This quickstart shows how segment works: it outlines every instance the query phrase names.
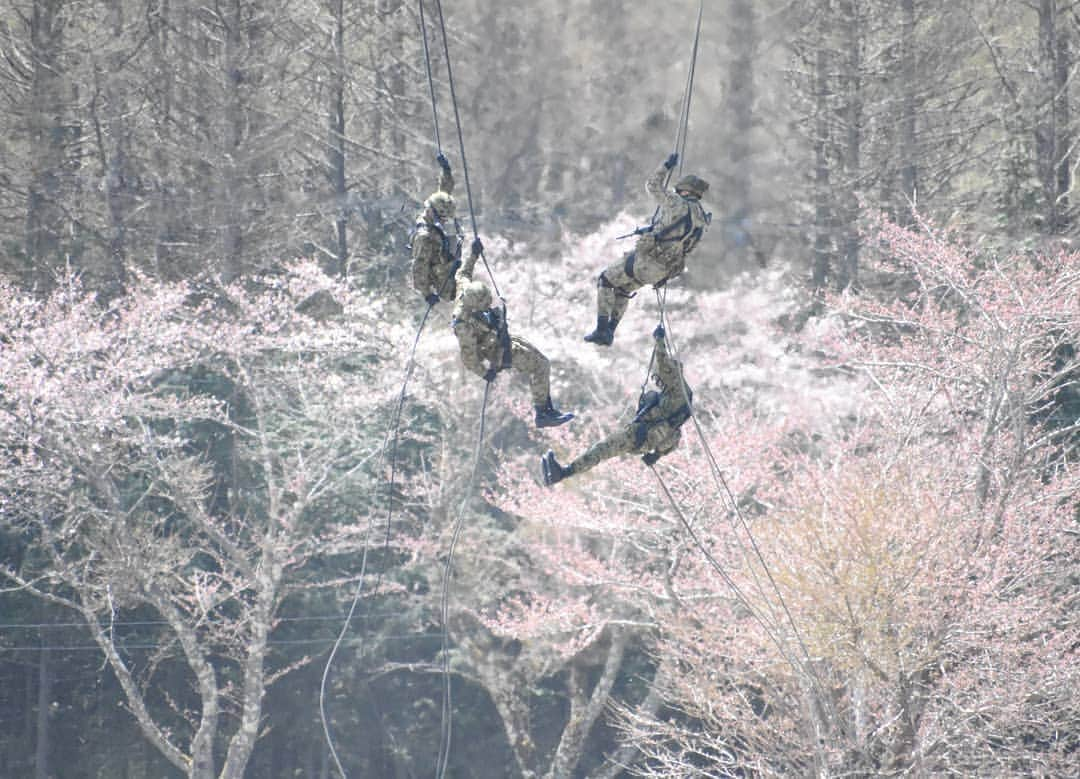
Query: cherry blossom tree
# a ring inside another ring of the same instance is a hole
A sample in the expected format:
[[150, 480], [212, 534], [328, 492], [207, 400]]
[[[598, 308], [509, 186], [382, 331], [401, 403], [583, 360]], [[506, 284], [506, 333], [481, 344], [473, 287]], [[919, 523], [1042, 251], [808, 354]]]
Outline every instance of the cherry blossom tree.
[[[1076, 421], [1059, 412], [1079, 375], [1073, 346], [1080, 337], [1080, 278], [1077, 255], [986, 257], [927, 225], [911, 231], [882, 221], [871, 236], [878, 250], [866, 284], [889, 294], [852, 293], [833, 300], [833, 315], [809, 322], [799, 339], [769, 329], [764, 317], [753, 319], [753, 296], [673, 302], [673, 334], [690, 354], [687, 379], [695, 389], [697, 429], [656, 470], [673, 500], [641, 463], [625, 457], [549, 490], [537, 485], [533, 457], [504, 464], [491, 501], [517, 518], [534, 571], [517, 573], [517, 587], [477, 605], [486, 626], [532, 668], [522, 687], [555, 677], [565, 680], [569, 725], [547, 759], [551, 776], [570, 775], [558, 755], [609, 706], [618, 705], [626, 745], [636, 749], [635, 771], [658, 777], [861, 773], [1068, 773], [1077, 722], [1076, 623], [1068, 585], [1076, 564]], [[643, 650], [654, 656], [648, 694], [613, 696], [606, 669]], [[744, 340], [769, 331], [774, 343], [759, 348], [762, 366], [747, 352], [720, 354], [703, 334], [721, 328]], [[555, 449], [570, 453], [618, 421], [614, 410], [605, 425], [594, 419], [553, 434]], [[581, 384], [594, 393], [612, 391], [594, 374]], [[623, 407], [632, 407], [637, 388], [623, 381]]]
[[[332, 281], [312, 266], [300, 264], [242, 284], [156, 284], [139, 279], [128, 294], [104, 308], [72, 278], [46, 300], [31, 299], [8, 285], [0, 288], [3, 347], [0, 351], [0, 517], [30, 548], [22, 566], [1, 568], [8, 583], [80, 614], [124, 691], [126, 705], [149, 741], [178, 769], [189, 777], [242, 777], [263, 723], [262, 699], [270, 683], [312, 657], [280, 650], [272, 639], [283, 613], [308, 590], [341, 582], [325, 571], [350, 570], [334, 560], [354, 559], [361, 547], [370, 503], [371, 464], [380, 447], [378, 426], [371, 421], [390, 394], [377, 353], [389, 351], [377, 328], [379, 302]], [[138, 637], [120, 624], [140, 623]]]

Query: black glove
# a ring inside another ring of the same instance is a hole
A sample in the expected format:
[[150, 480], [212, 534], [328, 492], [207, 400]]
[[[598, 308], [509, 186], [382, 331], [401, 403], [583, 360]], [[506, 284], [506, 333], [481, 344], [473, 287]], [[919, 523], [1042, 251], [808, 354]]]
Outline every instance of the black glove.
[[440, 302], [440, 296], [436, 293], [432, 292], [425, 297], [425, 301], [429, 306], [433, 306]]
[[450, 164], [448, 159], [441, 151], [437, 153], [436, 160], [443, 170], [450, 171]]
[[497, 375], [497, 371], [493, 368], [489, 368], [483, 376], [484, 381], [489, 383], [494, 381]]
[[471, 252], [473, 256], [480, 256], [483, 251], [483, 245], [479, 237], [475, 237], [471, 245]]
[[664, 161], [664, 167], [669, 170], [674, 168], [678, 161], [679, 156], [677, 153], [673, 153]]
[[646, 465], [651, 466], [655, 464], [659, 460], [661, 456], [659, 452], [654, 451], [648, 452], [642, 455], [642, 460]]
[[666, 331], [663, 325], [659, 324], [653, 331], [653, 335], [654, 339], [660, 340], [664, 339], [666, 335]]

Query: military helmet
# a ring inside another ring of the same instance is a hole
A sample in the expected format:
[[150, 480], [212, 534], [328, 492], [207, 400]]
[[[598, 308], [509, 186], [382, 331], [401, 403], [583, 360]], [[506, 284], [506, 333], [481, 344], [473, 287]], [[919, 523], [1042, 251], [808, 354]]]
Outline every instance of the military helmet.
[[455, 214], [455, 205], [453, 197], [448, 193], [441, 191], [437, 191], [427, 198], [425, 204], [425, 208], [429, 208], [435, 211], [437, 217], [441, 220], [445, 220], [452, 219]]
[[486, 309], [491, 305], [491, 293], [487, 285], [479, 281], [472, 281], [467, 284], [462, 292], [462, 303], [465, 308], [469, 310], [476, 311]]
[[692, 174], [681, 177], [675, 185], [676, 192], [682, 191], [686, 191], [697, 197], [702, 197], [709, 188], [708, 182]]

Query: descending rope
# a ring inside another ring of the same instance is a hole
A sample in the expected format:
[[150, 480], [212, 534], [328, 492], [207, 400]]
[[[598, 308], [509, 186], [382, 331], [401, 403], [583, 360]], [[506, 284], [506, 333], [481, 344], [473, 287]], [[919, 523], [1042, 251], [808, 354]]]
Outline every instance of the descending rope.
[[[683, 98], [673, 151], [678, 155], [678, 168], [681, 175], [687, 139], [692, 94], [703, 14], [704, 0], [700, 1], [695, 32], [692, 46], [686, 86]], [[664, 182], [666, 186], [671, 174], [670, 169]]]
[[[439, 23], [441, 32], [448, 77], [448, 82], [455, 119], [464, 180], [472, 230], [474, 239], [479, 237], [466, 156], [459, 110], [449, 52], [448, 41], [442, 8], [441, 0], [435, 0]], [[487, 271], [492, 284], [495, 295], [502, 299], [496, 280], [484, 254], [481, 252], [481, 258]]]
[[[409, 354], [398, 400], [383, 447], [378, 472], [386, 458], [387, 444], [389, 440], [390, 474], [387, 489], [386, 529], [383, 544], [384, 551], [388, 549], [392, 527], [393, 507], [400, 423], [409, 382], [415, 367], [415, 356], [421, 335], [433, 309], [434, 303], [428, 303], [414, 338]], [[319, 707], [324, 736], [336, 767], [343, 779], [347, 779], [347, 775], [341, 763], [331, 733], [325, 706], [327, 685], [332, 664], [345, 637], [359, 604], [363, 590], [370, 549], [369, 543], [373, 530], [374, 512], [370, 516], [362, 541], [363, 552], [357, 585], [343, 624], [329, 654], [320, 682]], [[423, 0], [418, 0], [419, 19], [431, 104], [435, 144], [438, 151], [442, 151], [438, 114]], [[376, 596], [384, 572], [380, 571], [372, 592], [372, 597]], [[442, 283], [439, 294], [441, 298], [452, 277], [449, 273]], [[469, 188], [466, 167], [465, 172], [467, 192]], [[462, 158], [464, 167], [464, 147], [462, 142]], [[472, 199], [470, 193], [469, 201], [472, 214]], [[363, 646], [361, 637], [360, 654]], [[445, 27], [443, 29], [445, 47]], [[461, 138], [459, 121], [459, 140]], [[447, 62], [449, 71], [449, 56]]]
[[705, 545], [687, 518], [655, 466], [649, 465], [677, 517], [695, 545], [701, 552], [707, 561], [731, 590], [737, 599], [761, 625], [787, 662], [794, 668], [800, 667], [788, 654], [784, 645], [775, 632], [776, 625], [754, 606], [716, 558]]
[[[720, 468], [691, 404], [690, 417], [694, 424], [700, 443], [710, 465], [710, 472], [720, 493], [725, 496], [747, 539], [757, 560], [765, 574], [778, 601], [806, 663], [796, 663], [780, 648], [785, 657], [794, 668], [803, 670], [819, 693], [821, 701], [828, 707], [833, 724], [843, 729], [843, 725], [836, 713], [826, 686], [814, 668], [812, 658], [796, 622], [744, 515]], [[752, 565], [748, 568], [759, 592], [764, 598], [764, 592]], [[661, 324], [665, 321], [664, 299], [658, 294]], [[679, 363], [679, 376], [685, 392], [689, 394], [682, 368]], [[675, 342], [669, 337], [673, 357], [677, 352]], [[707, 550], [698, 544], [709, 558]]]
[[[340, 761], [331, 733], [325, 707], [327, 683], [333, 662], [346, 635], [359, 604], [363, 589], [370, 549], [369, 541], [374, 529], [374, 511], [369, 516], [362, 540], [362, 556], [357, 585], [344, 621], [327, 659], [320, 682], [319, 701], [320, 716], [325, 739], [336, 767], [343, 779], [347, 779], [347, 775]], [[390, 540], [400, 423], [408, 386], [415, 366], [415, 356], [420, 338], [433, 307], [429, 304], [418, 327], [410, 350], [396, 407], [382, 449], [380, 460], [375, 472], [381, 471], [389, 444], [390, 474], [387, 491], [386, 530], [382, 549], [388, 549]], [[373, 587], [372, 597], [377, 595], [383, 574], [381, 570]], [[363, 652], [362, 635], [359, 653]]]
[[441, 605], [442, 639], [441, 652], [443, 679], [443, 691], [440, 747], [437, 762], [436, 779], [444, 779], [449, 760], [452, 726], [452, 690], [449, 663], [449, 633], [448, 629], [450, 581], [455, 550], [463, 528], [465, 513], [474, 489], [481, 459], [481, 453], [484, 436], [486, 411], [491, 386], [491, 382], [485, 382], [472, 470], [458, 512], [454, 526], [443, 575]]
[[423, 44], [426, 71], [430, 95], [436, 148], [438, 152], [442, 151], [435, 91], [427, 33], [423, 0], [418, 0], [419, 16], [419, 22]]

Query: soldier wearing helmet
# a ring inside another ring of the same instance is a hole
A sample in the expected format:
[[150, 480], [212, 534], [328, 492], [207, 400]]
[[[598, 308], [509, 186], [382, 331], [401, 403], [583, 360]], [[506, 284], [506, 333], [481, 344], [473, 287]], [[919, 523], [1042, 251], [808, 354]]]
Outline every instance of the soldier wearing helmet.
[[681, 427], [691, 416], [692, 393], [684, 380], [681, 363], [670, 356], [667, 350], [664, 327], [658, 326], [654, 332], [657, 370], [653, 377], [659, 389], [642, 393], [634, 419], [618, 431], [592, 446], [565, 467], [558, 462], [553, 451], [548, 450], [542, 458], [542, 472], [545, 485], [550, 486], [570, 476], [585, 472], [604, 460], [626, 453], [640, 453], [645, 464], [652, 466], [659, 458], [675, 449], [681, 438]]
[[444, 298], [452, 300], [455, 296], [454, 273], [460, 261], [462, 239], [460, 226], [455, 217], [455, 206], [452, 194], [454, 182], [448, 159], [440, 152], [436, 157], [441, 169], [438, 189], [427, 198], [417, 219], [411, 243], [412, 267], [412, 282], [415, 289], [429, 305], [434, 305]]
[[612, 343], [615, 330], [636, 290], [648, 283], [658, 287], [682, 273], [685, 268], [685, 257], [695, 248], [712, 216], [704, 211], [700, 200], [709, 187], [708, 183], [694, 175], [684, 176], [677, 181], [673, 190], [665, 191], [665, 183], [670, 171], [678, 161], [678, 154], [671, 154], [646, 182], [647, 191], [660, 203], [651, 225], [635, 231], [639, 237], [634, 249], [604, 270], [598, 278], [598, 308], [596, 329], [584, 337], [586, 341], [606, 346]]
[[472, 279], [476, 261], [484, 248], [477, 237], [472, 244], [470, 254], [455, 274], [457, 294], [454, 307], [452, 324], [465, 368], [491, 383], [500, 370], [511, 368], [528, 379], [535, 413], [535, 422], [538, 427], [550, 427], [563, 424], [573, 418], [573, 414], [561, 412], [553, 406], [550, 394], [550, 365], [548, 359], [534, 346], [523, 338], [510, 335], [507, 326], [505, 306], [493, 306], [491, 292], [486, 284]]

